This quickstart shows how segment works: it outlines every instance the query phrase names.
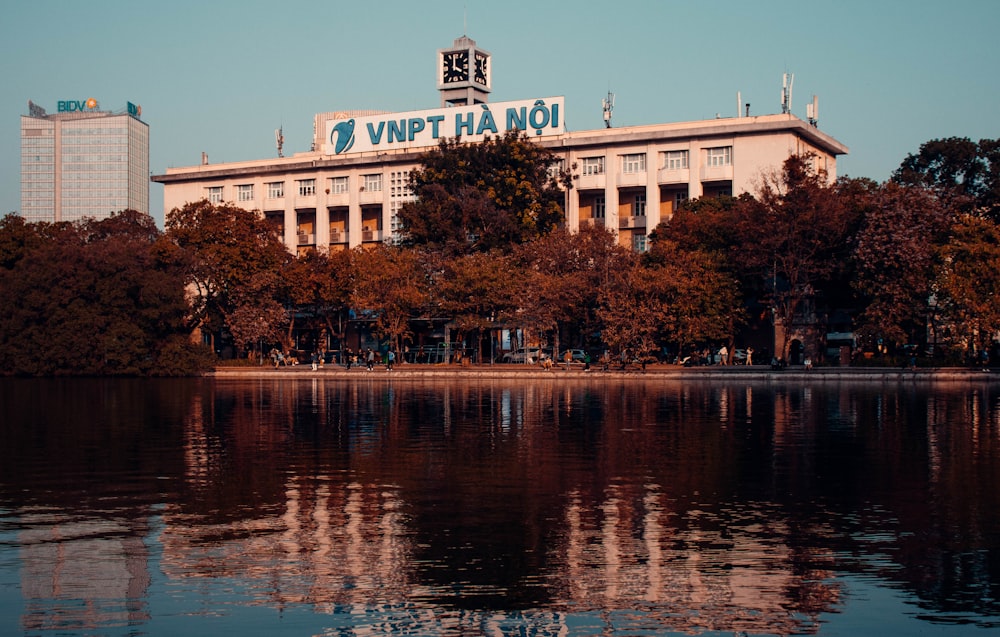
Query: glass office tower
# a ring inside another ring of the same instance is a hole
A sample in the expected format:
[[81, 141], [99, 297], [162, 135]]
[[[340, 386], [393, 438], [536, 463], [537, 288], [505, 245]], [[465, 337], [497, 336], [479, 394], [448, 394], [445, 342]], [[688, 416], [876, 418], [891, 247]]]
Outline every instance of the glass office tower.
[[30, 114], [21, 118], [21, 215], [27, 221], [73, 221], [85, 218], [102, 219], [126, 208], [149, 213], [149, 126], [140, 120], [135, 108], [130, 103], [128, 112], [116, 113], [93, 110], [47, 114], [44, 110], [29, 102]]

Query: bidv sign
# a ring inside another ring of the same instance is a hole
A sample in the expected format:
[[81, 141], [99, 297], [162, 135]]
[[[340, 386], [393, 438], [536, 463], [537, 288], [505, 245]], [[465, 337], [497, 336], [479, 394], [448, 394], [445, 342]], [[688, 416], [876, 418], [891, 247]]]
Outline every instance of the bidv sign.
[[564, 133], [563, 114], [563, 97], [465, 106], [327, 121], [324, 153], [329, 155], [437, 145], [438, 139], [460, 137], [464, 141], [481, 141], [488, 135], [495, 136], [515, 129], [523, 131], [530, 136], [554, 135]]
[[57, 112], [79, 112], [96, 110], [98, 107], [98, 101], [94, 98], [88, 98], [85, 100], [61, 100], [57, 102]]

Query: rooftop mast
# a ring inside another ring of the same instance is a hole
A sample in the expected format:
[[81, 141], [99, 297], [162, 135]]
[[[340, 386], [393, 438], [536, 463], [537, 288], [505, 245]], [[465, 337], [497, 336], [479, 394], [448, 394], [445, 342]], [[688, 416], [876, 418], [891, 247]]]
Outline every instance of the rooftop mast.
[[615, 95], [609, 90], [607, 97], [602, 100], [603, 118], [607, 129], [611, 127], [612, 112], [614, 107]]

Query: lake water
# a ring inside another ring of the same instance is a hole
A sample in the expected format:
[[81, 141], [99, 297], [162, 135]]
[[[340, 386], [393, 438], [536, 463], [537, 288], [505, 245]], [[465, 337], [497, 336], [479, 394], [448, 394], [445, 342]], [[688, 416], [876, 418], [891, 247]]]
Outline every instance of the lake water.
[[365, 374], [352, 381], [278, 377], [251, 380], [2, 380], [0, 384], [0, 629], [2, 635], [703, 635], [985, 635], [1000, 628], [1000, 384], [701, 381], [593, 376], [582, 380], [412, 381]]

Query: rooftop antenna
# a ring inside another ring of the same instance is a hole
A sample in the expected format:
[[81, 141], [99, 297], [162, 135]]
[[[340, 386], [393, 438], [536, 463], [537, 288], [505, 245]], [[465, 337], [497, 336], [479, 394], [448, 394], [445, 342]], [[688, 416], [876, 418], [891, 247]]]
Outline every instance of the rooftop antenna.
[[792, 89], [794, 81], [794, 74], [784, 73], [783, 75], [782, 82], [781, 103], [782, 113], [787, 114], [791, 112], [792, 96]]
[[807, 104], [806, 108], [808, 123], [815, 127], [818, 127], [818, 97], [814, 94], [813, 97], [812, 102]]
[[607, 129], [611, 127], [612, 112], [614, 107], [615, 95], [609, 90], [607, 97], [602, 100], [603, 118]]
[[275, 130], [275, 138], [277, 150], [278, 157], [281, 158], [283, 157], [283, 143], [284, 145], [283, 127], [278, 127], [280, 128]]

